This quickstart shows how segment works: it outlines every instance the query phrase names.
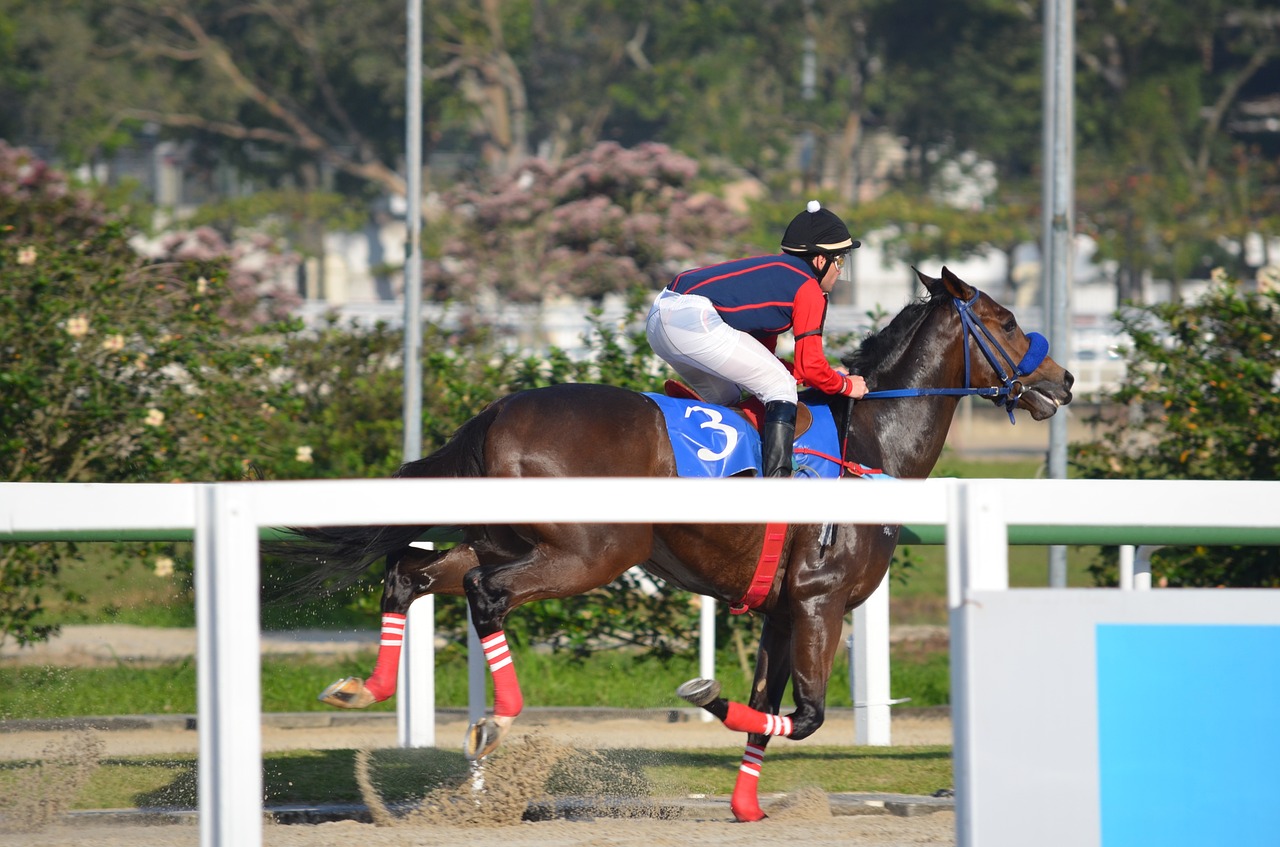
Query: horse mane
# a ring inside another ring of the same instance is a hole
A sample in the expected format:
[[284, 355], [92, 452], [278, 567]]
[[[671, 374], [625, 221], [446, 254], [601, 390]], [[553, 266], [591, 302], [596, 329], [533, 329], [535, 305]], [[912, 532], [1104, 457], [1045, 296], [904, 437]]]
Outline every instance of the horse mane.
[[863, 339], [857, 348], [841, 359], [850, 372], [869, 378], [882, 370], [891, 367], [905, 350], [921, 324], [938, 306], [950, 302], [947, 294], [935, 295], [928, 292], [906, 305], [885, 327]]

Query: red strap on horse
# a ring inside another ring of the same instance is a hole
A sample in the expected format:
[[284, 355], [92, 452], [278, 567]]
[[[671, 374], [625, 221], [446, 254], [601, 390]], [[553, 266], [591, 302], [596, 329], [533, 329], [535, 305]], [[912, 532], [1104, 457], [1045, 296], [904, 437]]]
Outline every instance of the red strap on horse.
[[864, 466], [854, 462], [843, 460], [814, 449], [796, 446], [793, 452], [812, 455], [825, 459], [841, 466], [845, 472], [855, 476], [879, 475], [884, 473], [882, 469]]
[[738, 603], [730, 607], [731, 614], [739, 615], [759, 606], [767, 597], [777, 572], [788, 526], [786, 523], [768, 523], [765, 528], [765, 537], [761, 553], [751, 585]]

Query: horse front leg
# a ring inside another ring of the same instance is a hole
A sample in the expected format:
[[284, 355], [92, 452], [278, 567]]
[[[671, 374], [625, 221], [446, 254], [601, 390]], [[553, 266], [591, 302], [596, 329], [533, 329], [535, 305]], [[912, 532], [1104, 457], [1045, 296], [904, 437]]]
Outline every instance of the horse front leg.
[[[769, 737], [781, 735], [798, 741], [813, 734], [824, 723], [826, 690], [842, 625], [843, 610], [841, 604], [820, 598], [799, 605], [801, 611], [786, 638], [774, 634], [768, 625], [763, 632], [755, 686], [748, 706], [720, 697], [720, 684], [714, 680], [694, 679], [677, 689], [678, 695], [718, 717], [728, 728], [749, 733], [748, 743], [732, 800], [735, 815], [740, 820], [759, 820], [765, 816], [758, 806], [757, 789], [760, 768]], [[792, 683], [796, 709], [788, 716], [777, 715], [788, 675]], [[789, 663], [775, 657], [790, 655]]]
[[[766, 620], [762, 629], [752, 690], [747, 704], [753, 709], [776, 716], [780, 712], [783, 695], [791, 674], [791, 628]], [[738, 821], [757, 821], [766, 817], [759, 804], [758, 785], [766, 748], [772, 736], [761, 733], [749, 733], [731, 799], [731, 809]]]
[[795, 635], [791, 645], [792, 663], [792, 693], [797, 709], [791, 714], [792, 730], [788, 737], [798, 741], [813, 734], [824, 724], [826, 694], [843, 624], [843, 603], [825, 595], [800, 603], [801, 612], [798, 614]]
[[468, 545], [463, 545], [443, 553], [408, 546], [388, 555], [381, 608], [381, 635], [374, 670], [367, 680], [356, 677], [341, 679], [328, 686], [317, 698], [323, 702], [340, 708], [359, 709], [388, 699], [395, 694], [408, 610], [414, 600], [427, 594], [462, 594], [462, 574], [476, 564], [475, 554]]
[[765, 751], [771, 737], [791, 733], [791, 718], [779, 715], [783, 695], [791, 673], [791, 630], [788, 626], [766, 618], [761, 636], [752, 688], [746, 706], [719, 696], [721, 688], [716, 680], [693, 679], [678, 688], [676, 693], [695, 705], [700, 706], [721, 720], [727, 728], [748, 733], [747, 742], [731, 799], [731, 808], [738, 821], [757, 821], [767, 817], [759, 806], [758, 784]]

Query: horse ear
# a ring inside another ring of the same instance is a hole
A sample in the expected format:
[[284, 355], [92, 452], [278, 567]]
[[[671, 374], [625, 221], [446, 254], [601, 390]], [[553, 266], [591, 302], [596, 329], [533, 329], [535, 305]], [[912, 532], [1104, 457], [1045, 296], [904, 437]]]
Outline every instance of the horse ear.
[[941, 281], [949, 295], [960, 300], [967, 301], [971, 299], [975, 293], [975, 289], [965, 282], [944, 266], [941, 271], [942, 275]]
[[913, 266], [912, 269], [916, 274], [920, 282], [924, 286], [931, 296], [938, 294], [941, 290], [942, 286], [942, 280], [929, 276]]

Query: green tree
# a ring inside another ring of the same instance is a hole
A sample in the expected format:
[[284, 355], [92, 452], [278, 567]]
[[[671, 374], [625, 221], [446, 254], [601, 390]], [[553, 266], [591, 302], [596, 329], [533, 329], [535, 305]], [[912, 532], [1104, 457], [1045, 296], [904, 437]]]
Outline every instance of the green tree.
[[1041, 61], [1043, 30], [1036, 16], [1041, 4], [1029, 4], [1011, 0], [968, 0], [939, 4], [921, 0], [883, 0], [863, 4], [868, 43], [883, 65], [867, 82], [868, 120], [889, 128], [908, 145], [905, 173], [915, 186], [927, 188], [938, 166], [970, 150], [998, 164], [1002, 181], [1021, 181], [1032, 177], [1039, 159], [1042, 112], [1042, 80]]
[[[282, 364], [275, 338], [238, 329], [258, 305], [239, 298], [254, 287], [241, 279], [228, 257], [211, 255], [150, 261], [133, 250], [129, 227], [30, 153], [0, 143], [0, 447], [1, 479], [16, 482], [121, 482], [240, 479], [254, 468], [278, 463], [285, 447], [267, 437], [273, 411], [291, 400], [273, 373]], [[47, 635], [49, 626], [38, 623], [42, 587], [54, 587], [58, 557], [52, 545], [10, 545], [0, 551], [0, 632], [24, 641]]]
[[1280, 67], [1280, 29], [1274, 21], [1274, 3], [1256, 1], [1168, 0], [1120, 4], [1102, 0], [1079, 3], [1077, 101], [1081, 226], [1099, 241], [1101, 257], [1118, 260], [1120, 298], [1137, 298], [1143, 276], [1153, 274], [1172, 282], [1176, 295], [1182, 280], [1207, 274], [1212, 267], [1223, 266], [1244, 277], [1253, 270], [1244, 261], [1243, 239], [1256, 224], [1280, 212], [1274, 193], [1264, 190], [1280, 148], [1277, 136], [1250, 115], [1250, 109], [1272, 94]]
[[[1072, 445], [1072, 461], [1084, 478], [1280, 480], [1280, 346], [1276, 342], [1280, 326], [1280, 280], [1272, 280], [1259, 291], [1250, 290], [1219, 273], [1212, 289], [1198, 302], [1126, 308], [1117, 317], [1134, 345], [1127, 353], [1125, 378], [1103, 407], [1123, 410], [1118, 420], [1104, 421], [1106, 435], [1091, 443]], [[1152, 572], [1175, 586], [1280, 586], [1280, 553], [1272, 547], [1166, 548], [1156, 552]], [[1114, 562], [1109, 555], [1093, 566], [1098, 581], [1115, 581]]]

